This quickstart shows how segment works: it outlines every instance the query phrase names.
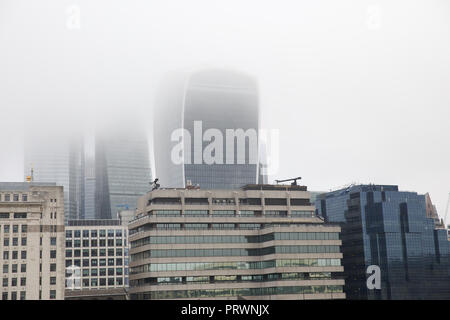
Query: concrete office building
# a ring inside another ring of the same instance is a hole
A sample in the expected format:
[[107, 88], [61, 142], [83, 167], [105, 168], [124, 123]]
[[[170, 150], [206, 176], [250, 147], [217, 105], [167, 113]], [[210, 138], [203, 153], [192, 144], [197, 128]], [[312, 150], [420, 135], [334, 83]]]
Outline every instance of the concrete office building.
[[[198, 185], [203, 189], [236, 189], [248, 184], [254, 184], [260, 181], [267, 181], [267, 176], [259, 172], [262, 167], [258, 161], [259, 147], [259, 99], [257, 82], [251, 77], [242, 73], [224, 70], [205, 70], [188, 74], [181, 74], [169, 77], [161, 86], [155, 108], [154, 125], [154, 149], [156, 176], [162, 187], [185, 187], [189, 181], [193, 185]], [[204, 155], [213, 139], [218, 148], [211, 152], [214, 156], [216, 161], [210, 163], [206, 161]], [[231, 130], [236, 133], [239, 128], [246, 133], [255, 132], [254, 136], [250, 134], [239, 139], [235, 137], [227, 138], [227, 130]], [[180, 161], [174, 159], [174, 151], [180, 143], [184, 145], [184, 153]], [[207, 132], [221, 134], [223, 139], [207, 138]], [[186, 130], [181, 141], [174, 135], [181, 130]], [[245, 150], [238, 149], [239, 142], [244, 140]], [[265, 152], [261, 156], [266, 157]], [[226, 152], [230, 154], [229, 159]]]
[[70, 220], [66, 228], [65, 264], [66, 266], [66, 288], [67, 296], [72, 298], [77, 297], [90, 296], [94, 291], [98, 295], [108, 296], [109, 293], [118, 291], [113, 289], [119, 289], [128, 287], [128, 260], [129, 248], [127, 239], [128, 231], [126, 226], [116, 219], [109, 219], [105, 220]]
[[63, 187], [49, 184], [7, 183], [0, 183], [0, 264], [2, 268], [1, 276], [2, 280], [1, 293], [2, 300], [44, 300], [55, 299], [60, 300], [64, 299], [64, 200]]
[[[345, 291], [348, 299], [379, 299], [388, 300], [401, 299], [450, 299], [450, 280], [449, 275], [450, 267], [449, 244], [445, 227], [436, 225], [436, 212], [426, 210], [434, 208], [428, 197], [412, 192], [400, 192], [397, 186], [381, 185], [355, 185], [344, 189], [320, 195], [316, 202], [317, 212], [328, 222], [340, 223], [343, 229], [341, 233], [344, 271], [346, 284]], [[372, 265], [379, 265], [381, 274], [381, 289], [368, 289], [367, 284], [367, 268]]]
[[269, 185], [247, 185], [240, 189], [232, 190], [203, 190], [196, 188], [155, 190], [140, 198], [136, 218], [129, 224], [130, 238], [130, 299], [137, 299], [344, 299], [341, 258], [339, 234], [341, 230], [339, 226], [325, 224], [321, 218], [315, 216], [314, 207], [310, 202], [310, 196], [305, 186]]
[[84, 213], [83, 219], [95, 219], [96, 215], [95, 198], [95, 186], [96, 182], [95, 175], [95, 162], [92, 156], [86, 159], [85, 164], [85, 178], [84, 182], [85, 190]]

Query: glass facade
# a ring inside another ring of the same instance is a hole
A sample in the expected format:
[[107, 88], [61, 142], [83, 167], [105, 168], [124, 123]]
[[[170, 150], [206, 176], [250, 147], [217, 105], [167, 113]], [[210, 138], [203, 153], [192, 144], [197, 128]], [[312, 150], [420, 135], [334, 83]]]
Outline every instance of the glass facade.
[[[244, 130], [253, 129], [256, 134], [255, 138], [256, 157], [258, 157], [259, 102], [257, 84], [253, 79], [243, 74], [226, 71], [210, 70], [192, 74], [186, 79], [172, 79], [166, 86], [172, 90], [161, 90], [161, 96], [158, 103], [155, 126], [157, 137], [155, 141], [155, 162], [157, 175], [162, 187], [184, 187], [189, 180], [193, 185], [198, 185], [203, 189], [235, 189], [247, 184], [254, 184], [258, 182], [258, 158], [254, 162], [249, 151], [252, 138], [246, 137], [245, 154], [237, 154], [238, 138], [228, 139], [234, 142], [234, 147], [230, 146], [228, 151], [233, 153], [234, 158], [227, 162], [226, 158], [227, 150], [226, 133], [227, 129], [235, 130], [240, 129]], [[184, 128], [191, 135], [190, 144], [185, 147], [190, 150], [190, 157], [186, 151], [184, 164], [174, 164], [172, 157], [172, 150], [180, 141], [173, 141], [171, 136], [174, 130]], [[212, 164], [206, 163], [203, 155], [211, 141], [203, 141], [203, 134], [209, 129], [214, 129], [222, 135], [223, 139], [217, 148], [221, 148], [222, 154], [221, 158], [212, 152], [220, 161]], [[200, 120], [202, 133], [197, 132], [194, 124]], [[200, 161], [195, 155], [201, 155]], [[172, 92], [179, 92], [178, 96]]]
[[[348, 299], [450, 299], [449, 256], [449, 243], [446, 229], [436, 229], [433, 219], [426, 216], [425, 196], [410, 192], [400, 192], [396, 186], [361, 185], [321, 195], [316, 201], [317, 213], [323, 216], [327, 222], [336, 222], [342, 225], [342, 246], [344, 271], [346, 275], [345, 291]], [[371, 265], [379, 265], [381, 272], [381, 289], [368, 289], [366, 283], [367, 279], [366, 268]]]
[[137, 199], [149, 191], [151, 178], [149, 159], [148, 143], [145, 130], [133, 129], [127, 127], [126, 129], [115, 129], [114, 133], [112, 132], [107, 133], [103, 132], [98, 134], [96, 139], [95, 154], [95, 167], [96, 219], [108, 219], [115, 218], [118, 211], [125, 209], [134, 210], [137, 205]]

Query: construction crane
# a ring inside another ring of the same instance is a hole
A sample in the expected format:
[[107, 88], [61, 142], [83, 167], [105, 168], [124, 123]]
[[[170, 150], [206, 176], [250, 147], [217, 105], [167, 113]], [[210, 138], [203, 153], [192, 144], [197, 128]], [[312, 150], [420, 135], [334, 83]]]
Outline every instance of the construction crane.
[[274, 181], [278, 184], [283, 182], [294, 181], [290, 184], [293, 186], [296, 186], [297, 184], [297, 180], [303, 179], [301, 177], [297, 177], [295, 178], [288, 179], [282, 180], [276, 180]]
[[150, 191], [153, 191], [157, 189], [159, 189], [160, 185], [160, 184], [157, 183], [159, 180], [157, 177], [154, 181], [150, 182], [151, 187], [152, 185], [152, 190]]

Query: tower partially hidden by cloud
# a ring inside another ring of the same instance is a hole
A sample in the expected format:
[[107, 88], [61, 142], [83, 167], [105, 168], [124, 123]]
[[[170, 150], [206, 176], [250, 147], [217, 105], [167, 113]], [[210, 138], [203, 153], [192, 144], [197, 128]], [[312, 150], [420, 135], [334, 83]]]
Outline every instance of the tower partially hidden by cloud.
[[[258, 150], [259, 108], [258, 85], [253, 78], [243, 73], [225, 70], [205, 70], [187, 75], [180, 75], [167, 78], [160, 90], [155, 108], [154, 127], [154, 150], [156, 174], [162, 187], [183, 187], [190, 183], [198, 185], [203, 189], [235, 189], [247, 184], [257, 183], [259, 179]], [[177, 149], [180, 144], [184, 146], [181, 151]], [[181, 154], [182, 161], [176, 158]]]
[[26, 182], [28, 176], [32, 176], [32, 181], [36, 182], [53, 183], [64, 188], [64, 206], [65, 220], [84, 218], [84, 150], [82, 137], [74, 135], [64, 134], [61, 131], [41, 130], [26, 132], [24, 148], [24, 179]]
[[146, 133], [144, 129], [138, 126], [126, 125], [123, 123], [105, 130], [98, 131], [95, 140], [95, 210], [97, 219], [108, 219], [115, 218], [118, 211], [125, 209], [132, 209], [136, 208], [138, 198], [149, 191], [149, 184], [151, 177], [149, 160], [148, 141]]

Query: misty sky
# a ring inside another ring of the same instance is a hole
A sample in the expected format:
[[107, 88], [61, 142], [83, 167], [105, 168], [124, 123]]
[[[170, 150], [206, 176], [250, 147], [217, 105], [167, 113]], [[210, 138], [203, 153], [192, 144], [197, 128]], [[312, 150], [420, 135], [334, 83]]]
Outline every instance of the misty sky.
[[[262, 127], [280, 129], [280, 171], [273, 179], [301, 176], [310, 190], [329, 190], [354, 182], [363, 183], [398, 184], [403, 191], [430, 192], [439, 212], [443, 216], [450, 185], [450, 4], [447, 0], [335, 1], [172, 0], [166, 1], [129, 0], [0, 0], [0, 181], [19, 181], [23, 179], [22, 139], [24, 130], [38, 131], [46, 127], [91, 130], [96, 120], [120, 120], [125, 113], [133, 113], [151, 129], [151, 117], [155, 93], [161, 78], [170, 71], [217, 67], [244, 71], [256, 77], [260, 86]], [[79, 9], [79, 29], [73, 19]]]

